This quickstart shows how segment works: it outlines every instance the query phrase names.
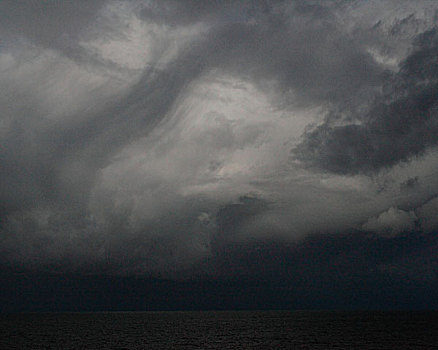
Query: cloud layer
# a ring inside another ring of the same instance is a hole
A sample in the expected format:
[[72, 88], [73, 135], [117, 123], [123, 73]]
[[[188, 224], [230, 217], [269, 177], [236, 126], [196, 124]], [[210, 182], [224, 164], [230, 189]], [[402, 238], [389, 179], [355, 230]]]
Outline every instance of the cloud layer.
[[[260, 244], [290, 247], [316, 235], [340, 235], [355, 232], [373, 245], [376, 240], [399, 242], [401, 236], [426, 237], [436, 233], [438, 100], [438, 30], [435, 24], [438, 8], [434, 1], [371, 1], [367, 2], [327, 1], [129, 1], [1, 3], [0, 84], [1, 121], [0, 178], [0, 258], [3, 265], [57, 271], [174, 276], [189, 274], [223, 274], [221, 267], [229, 257], [238, 274], [240, 261], [236, 248], [252, 252]], [[390, 265], [409, 276], [419, 269], [397, 254], [392, 261], [380, 260], [382, 270]], [[434, 261], [433, 249], [418, 247]], [[274, 263], [263, 248], [267, 269]]]

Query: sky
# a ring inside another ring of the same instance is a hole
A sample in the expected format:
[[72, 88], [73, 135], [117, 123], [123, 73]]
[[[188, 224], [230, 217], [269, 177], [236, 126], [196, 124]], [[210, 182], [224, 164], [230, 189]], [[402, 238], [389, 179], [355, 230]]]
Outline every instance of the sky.
[[13, 1], [0, 1], [0, 292], [0, 311], [276, 308], [403, 308], [438, 309], [438, 3], [433, 0], [377, 0], [215, 1], [177, 0]]

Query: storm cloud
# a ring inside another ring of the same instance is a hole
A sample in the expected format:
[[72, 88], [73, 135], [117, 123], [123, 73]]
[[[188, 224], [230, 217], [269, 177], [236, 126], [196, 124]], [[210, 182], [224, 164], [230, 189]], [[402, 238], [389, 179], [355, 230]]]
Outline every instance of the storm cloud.
[[[436, 234], [437, 230], [438, 166], [438, 7], [435, 1], [140, 1], [107, 1], [87, 2], [5, 1], [0, 4], [0, 141], [0, 264], [13, 268], [68, 273], [178, 278], [246, 275], [280, 280], [289, 275], [298, 285], [308, 277], [329, 281], [331, 270], [319, 273], [325, 259], [351, 277], [355, 269], [369, 277], [372, 270], [387, 275], [430, 281], [436, 278]], [[355, 262], [350, 251], [365, 251]], [[401, 249], [408, 239], [413, 249]], [[299, 288], [314, 288], [308, 281]], [[373, 258], [372, 249], [382, 249]], [[422, 274], [421, 264], [429, 265]]]
[[336, 121], [341, 118], [333, 112], [327, 122], [306, 134], [305, 139], [296, 149], [299, 158], [333, 172], [343, 174], [368, 173], [377, 171], [385, 167], [390, 167], [402, 161], [407, 161], [414, 156], [423, 154], [428, 148], [436, 146], [438, 95], [438, 68], [437, 64], [438, 52], [438, 39], [436, 27], [415, 37], [412, 53], [400, 63], [400, 70], [394, 74], [388, 74], [388, 81], [382, 85], [382, 93], [377, 95], [368, 110], [362, 114], [355, 111], [343, 111], [352, 114], [345, 117], [355, 122], [344, 125], [336, 125]]

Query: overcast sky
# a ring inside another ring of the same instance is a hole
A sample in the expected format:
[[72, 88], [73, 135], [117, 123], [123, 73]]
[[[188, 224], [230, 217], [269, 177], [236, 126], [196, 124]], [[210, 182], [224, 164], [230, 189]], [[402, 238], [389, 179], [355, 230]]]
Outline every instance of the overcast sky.
[[346, 285], [357, 278], [369, 281], [366, 293], [387, 288], [389, 296], [399, 283], [415, 284], [438, 296], [438, 4], [435, 0], [291, 1], [198, 1], [194, 0], [68, 1], [4, 1], [0, 1], [0, 263], [3, 269], [85, 275], [161, 278], [173, 280], [233, 278], [239, 276], [280, 281], [287, 276], [296, 288], [321, 293], [330, 279]]

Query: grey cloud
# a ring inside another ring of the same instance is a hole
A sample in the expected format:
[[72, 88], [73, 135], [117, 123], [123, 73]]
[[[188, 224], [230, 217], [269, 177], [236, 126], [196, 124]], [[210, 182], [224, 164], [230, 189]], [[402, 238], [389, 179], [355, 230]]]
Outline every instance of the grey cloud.
[[400, 184], [400, 189], [403, 191], [407, 191], [416, 190], [414, 189], [421, 185], [420, 184], [418, 176], [417, 176], [410, 178]]
[[438, 204], [438, 197], [436, 197], [431, 199], [421, 206], [417, 208], [416, 212], [419, 217], [422, 228], [427, 232], [432, 232], [438, 230], [438, 218], [437, 214]]
[[246, 227], [251, 221], [253, 219], [259, 215], [269, 210], [269, 203], [267, 201], [252, 195], [245, 195], [240, 197], [238, 203], [225, 205], [218, 210], [216, 220], [217, 230], [213, 241], [217, 248], [219, 248], [230, 241], [232, 241], [241, 234], [245, 231]]
[[400, 71], [392, 76], [384, 88], [384, 93], [376, 99], [365, 114], [350, 116], [357, 123], [340, 126], [335, 126], [332, 122], [340, 119], [335, 115], [331, 115], [329, 121], [306, 133], [303, 141], [294, 151], [297, 158], [309, 164], [335, 173], [346, 174], [371, 173], [386, 167], [390, 167], [402, 161], [408, 161], [412, 156], [420, 155], [437, 143], [436, 134], [438, 130], [437, 118], [438, 74], [437, 63], [437, 28], [418, 35], [413, 52], [401, 64]]
[[166, 0], [159, 3], [146, 3], [141, 5], [142, 9], [140, 15], [143, 19], [157, 23], [163, 23], [173, 25], [187, 25], [196, 22], [206, 22], [213, 25], [220, 25], [225, 23], [242, 22], [248, 21], [261, 15], [271, 12], [276, 5], [285, 1], [281, 0], [262, 0], [257, 2], [245, 0], [233, 0], [200, 2], [195, 0], [185, 0], [181, 1], [171, 0]]
[[[179, 245], [175, 242], [180, 228], [181, 218], [167, 225], [156, 223], [150, 228], [151, 222], [142, 229], [146, 231], [158, 231], [163, 235], [172, 234], [171, 238], [156, 238], [159, 244], [136, 237], [119, 239], [120, 231], [129, 231], [129, 225], [125, 225], [126, 218], [122, 213], [119, 221], [109, 218], [103, 227], [104, 231], [97, 229], [88, 212], [90, 193], [99, 175], [98, 171], [122, 147], [139, 135], [143, 136], [163, 117], [186, 80], [183, 76], [164, 73], [151, 80], [141, 80], [132, 92], [97, 115], [92, 115], [83, 124], [66, 126], [45, 120], [34, 113], [32, 122], [41, 118], [43, 122], [31, 130], [28, 119], [17, 120], [14, 126], [15, 131], [2, 140], [5, 146], [0, 153], [2, 161], [2, 207], [3, 227], [2, 250], [5, 257], [37, 266], [48, 263], [53, 258], [74, 269], [95, 264], [97, 270], [108, 269], [105, 256], [114, 261], [119, 261], [134, 272], [138, 255], [143, 258], [143, 264], [153, 261], [146, 270], [153, 271], [155, 265], [165, 269], [170, 263], [165, 260], [173, 256], [183, 265], [184, 256], [175, 252], [187, 243], [188, 247], [183, 252], [190, 255], [189, 231], [193, 229], [184, 224]], [[124, 257], [122, 251], [129, 251], [129, 257]], [[160, 252], [159, 245], [168, 246]], [[192, 71], [187, 75], [193, 78]], [[113, 272], [118, 270], [115, 266]]]
[[[135, 1], [128, 3], [141, 12], [122, 14], [143, 21], [137, 26], [153, 24], [166, 31], [188, 31], [188, 42], [176, 48], [174, 56], [165, 60], [158, 54], [133, 76], [108, 63], [109, 58], [101, 57], [78, 44], [82, 40], [101, 39], [107, 45], [115, 37], [123, 41], [124, 30], [117, 21], [107, 28], [100, 11], [115, 2], [2, 3], [1, 31], [12, 41], [22, 36], [32, 43], [15, 43], [0, 50], [5, 68], [0, 74], [2, 110], [0, 188], [1, 250], [3, 262], [57, 270], [94, 271], [119, 274], [142, 273], [175, 275], [198, 264], [210, 267], [208, 259], [224, 259], [233, 243], [251, 248], [251, 240], [291, 241], [306, 234], [325, 231], [342, 232], [373, 217], [376, 222], [370, 229], [394, 229], [405, 216], [396, 210], [394, 221], [386, 220], [388, 208], [397, 205], [388, 192], [369, 200], [374, 185], [360, 178], [331, 178], [287, 163], [291, 140], [282, 134], [302, 127], [289, 122], [304, 112], [303, 120], [311, 108], [334, 108], [343, 111], [360, 110], [384, 80], [384, 69], [359, 39], [364, 33], [352, 33], [340, 22], [336, 11], [343, 11], [342, 2], [229, 1], [225, 2], [165, 1], [144, 3]], [[368, 113], [350, 116], [361, 125], [332, 126], [341, 119], [333, 113], [325, 124], [307, 133], [295, 152], [303, 162], [342, 175], [366, 173], [397, 163], [436, 145], [436, 30], [418, 36], [414, 52], [403, 62], [399, 73], [390, 75], [390, 82]], [[229, 82], [218, 84], [209, 104], [192, 97], [211, 87], [217, 77]], [[124, 54], [118, 45], [108, 48], [110, 54]], [[163, 36], [171, 47], [179, 39]]]
[[18, 2], [6, 0], [1, 2], [0, 7], [0, 29], [7, 44], [8, 40], [13, 42], [19, 38], [24, 38], [44, 47], [61, 49], [67, 52], [75, 47], [83, 32], [95, 22], [98, 11], [104, 6], [105, 1], [101, 0], [92, 1], [56, 2], [53, 1], [43, 2], [27, 0]]
[[415, 231], [416, 227], [416, 222], [417, 218], [414, 212], [407, 212], [396, 208], [390, 207], [387, 212], [382, 213], [377, 217], [371, 218], [361, 227], [365, 230], [372, 231], [384, 237], [392, 237], [396, 236], [401, 233], [406, 232], [411, 232]]
[[[276, 100], [282, 107], [302, 102], [306, 104], [333, 101], [346, 101], [357, 93], [365, 93], [372, 89], [381, 81], [382, 71], [369, 54], [337, 23], [337, 19], [328, 5], [320, 2], [310, 3], [299, 1], [289, 3], [277, 2], [248, 2], [244, 1], [230, 2], [225, 5], [214, 2], [202, 5], [197, 2], [177, 2], [170, 1], [161, 6], [153, 5], [150, 16], [154, 18], [153, 11], [161, 11], [176, 20], [186, 17], [180, 17], [182, 10], [205, 19], [211, 26], [196, 45], [191, 48], [194, 57], [208, 69], [221, 69], [254, 81], [270, 93], [268, 89], [275, 89]], [[213, 15], [221, 18], [214, 20], [208, 18]], [[235, 13], [241, 14], [242, 18], [235, 17]], [[179, 14], [174, 16], [172, 10]]]
[[344, 100], [347, 93], [351, 96], [362, 90], [371, 89], [380, 79], [381, 72], [370, 56], [358, 45], [338, 26], [334, 17], [327, 8], [320, 5], [312, 5], [302, 4], [288, 7], [284, 5], [272, 14], [258, 20], [256, 24], [237, 24], [225, 27], [220, 35], [212, 38], [214, 42], [226, 46], [217, 48], [219, 52], [224, 52], [226, 65], [237, 73], [253, 79], [263, 87], [268, 82], [274, 81], [276, 83], [265, 88], [275, 88], [280, 98], [280, 104], [286, 106], [292, 103], [317, 103]]

